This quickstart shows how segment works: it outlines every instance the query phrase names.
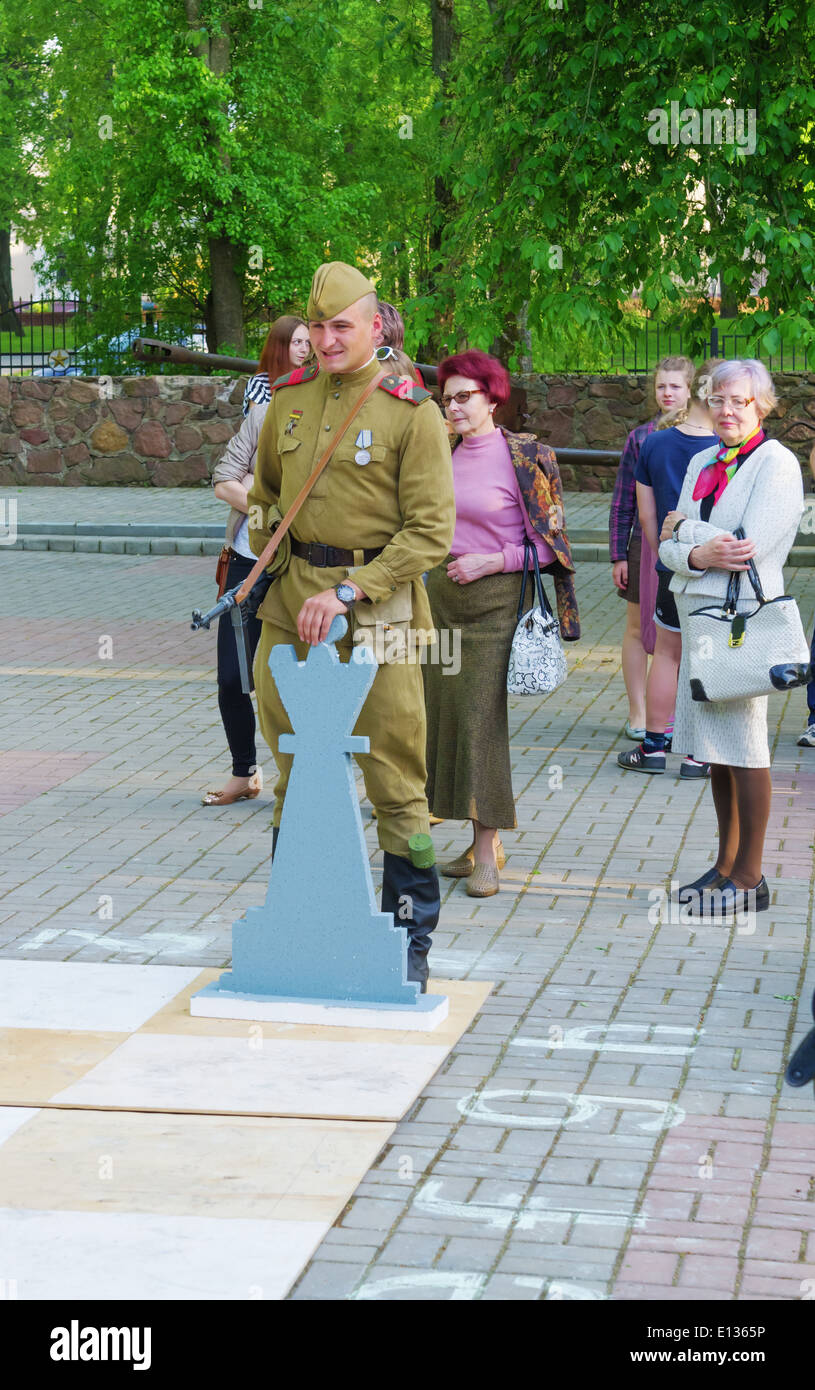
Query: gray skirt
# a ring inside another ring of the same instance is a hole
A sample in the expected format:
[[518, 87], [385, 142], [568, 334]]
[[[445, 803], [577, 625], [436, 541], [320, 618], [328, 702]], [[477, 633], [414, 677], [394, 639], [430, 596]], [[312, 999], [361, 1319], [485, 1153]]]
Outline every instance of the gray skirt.
[[[672, 748], [675, 753], [689, 754], [700, 761], [735, 767], [762, 768], [770, 766], [767, 721], [767, 696], [735, 701], [697, 702], [691, 698], [686, 648], [687, 618], [692, 610], [717, 603], [716, 599], [681, 593], [674, 595], [682, 634], [682, 653], [679, 672]], [[756, 602], [752, 599], [739, 601], [739, 611], [753, 611]]]
[[[460, 669], [453, 675], [449, 667], [429, 662], [423, 666], [427, 712], [427, 792], [430, 813], [448, 820], [474, 819], [491, 828], [516, 828], [510, 764], [506, 679], [521, 583], [520, 572], [494, 574], [465, 585], [453, 583], [446, 575], [450, 557], [428, 574], [427, 592], [436, 629], [452, 631], [453, 652], [460, 641]], [[532, 606], [532, 576], [527, 583], [526, 606]]]

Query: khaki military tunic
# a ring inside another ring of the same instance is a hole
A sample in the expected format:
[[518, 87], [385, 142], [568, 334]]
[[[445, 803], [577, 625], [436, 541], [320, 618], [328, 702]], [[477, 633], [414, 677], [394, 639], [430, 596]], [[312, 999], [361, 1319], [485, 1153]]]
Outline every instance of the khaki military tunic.
[[[260, 728], [279, 766], [274, 823], [279, 824], [292, 758], [278, 751], [278, 735], [292, 730], [268, 666], [269, 650], [278, 643], [293, 644], [299, 660], [305, 659], [309, 648], [296, 637], [297, 617], [305, 600], [351, 576], [371, 601], [359, 601], [352, 610], [353, 638], [365, 641], [397, 627], [432, 632], [432, 619], [421, 575], [449, 554], [455, 520], [450, 448], [439, 408], [429, 397], [416, 404], [378, 388], [360, 410], [292, 524], [291, 535], [300, 542], [317, 542], [359, 552], [354, 565], [319, 569], [295, 555], [269, 590], [259, 612], [263, 625], [254, 666]], [[409, 837], [428, 830], [425, 754], [426, 726], [421, 668], [414, 659], [381, 664], [354, 732], [370, 737], [371, 753], [359, 757], [368, 796], [376, 811], [380, 847], [407, 858]], [[285, 513], [365, 386], [380, 368], [374, 361], [353, 374], [339, 376], [321, 372], [311, 380], [275, 388], [260, 436], [254, 482], [248, 498], [250, 545], [260, 555], [280, 512]], [[369, 431], [369, 463], [357, 463], [359, 431]], [[337, 645], [341, 660], [349, 660], [353, 643], [351, 632]], [[384, 547], [380, 555], [365, 565], [362, 550]]]

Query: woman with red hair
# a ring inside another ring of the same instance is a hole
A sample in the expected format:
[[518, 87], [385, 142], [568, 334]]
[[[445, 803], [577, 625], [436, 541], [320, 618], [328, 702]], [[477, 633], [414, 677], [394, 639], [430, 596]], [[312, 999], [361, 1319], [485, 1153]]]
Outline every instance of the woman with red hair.
[[[562, 488], [554, 451], [529, 434], [515, 434], [495, 424], [494, 413], [510, 399], [510, 379], [499, 360], [474, 349], [446, 358], [437, 369], [443, 405], [454, 442], [453, 469], [457, 519], [450, 556], [428, 575], [427, 589], [436, 628], [461, 632], [461, 668], [454, 674], [432, 662], [424, 666], [428, 722], [428, 801], [432, 814], [442, 819], [471, 819], [473, 841], [463, 855], [439, 868], [448, 877], [465, 877], [468, 896], [485, 897], [499, 892], [498, 872], [506, 860], [497, 830], [517, 826], [510, 768], [506, 681], [527, 540], [534, 546], [541, 566], [554, 574], [561, 633], [566, 641], [580, 636], [572, 573], [574, 569], [564, 525]], [[532, 577], [527, 582], [527, 603], [532, 605]]]
[[271, 324], [261, 355], [258, 373], [249, 380], [244, 394], [243, 413], [245, 417], [253, 406], [268, 403], [271, 398], [271, 384], [280, 377], [305, 364], [312, 353], [307, 324], [296, 315], [282, 315]]

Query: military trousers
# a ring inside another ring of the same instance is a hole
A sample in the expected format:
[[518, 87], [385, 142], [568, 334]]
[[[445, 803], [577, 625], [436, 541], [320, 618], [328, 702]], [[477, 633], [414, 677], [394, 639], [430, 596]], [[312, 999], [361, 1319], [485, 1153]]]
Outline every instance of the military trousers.
[[[403, 858], [409, 858], [409, 838], [417, 833], [430, 833], [426, 793], [426, 722], [422, 672], [418, 660], [381, 664], [352, 733], [370, 738], [370, 753], [355, 755], [362, 771], [368, 799], [376, 810], [379, 847]], [[268, 665], [271, 648], [279, 644], [294, 646], [298, 661], [306, 659], [310, 646], [279, 626], [264, 620], [255, 659], [254, 674], [260, 730], [277, 763], [278, 777], [274, 790], [276, 801], [272, 823], [278, 827], [294, 756], [278, 751], [279, 735], [293, 731]], [[341, 662], [349, 661], [354, 646], [349, 633], [336, 646]]]

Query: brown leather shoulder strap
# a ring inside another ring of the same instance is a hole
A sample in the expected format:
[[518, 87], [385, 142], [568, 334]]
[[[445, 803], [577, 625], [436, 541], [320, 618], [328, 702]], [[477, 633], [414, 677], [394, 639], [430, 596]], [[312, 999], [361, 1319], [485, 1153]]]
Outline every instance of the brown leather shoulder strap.
[[363, 405], [370, 397], [387, 374], [380, 370], [375, 377], [370, 381], [339, 428], [333, 440], [321, 456], [313, 471], [300, 490], [274, 534], [243, 583], [236, 597], [236, 602], [242, 602], [265, 570], [290, 526], [314, 485], [325, 468], [343, 436]]

